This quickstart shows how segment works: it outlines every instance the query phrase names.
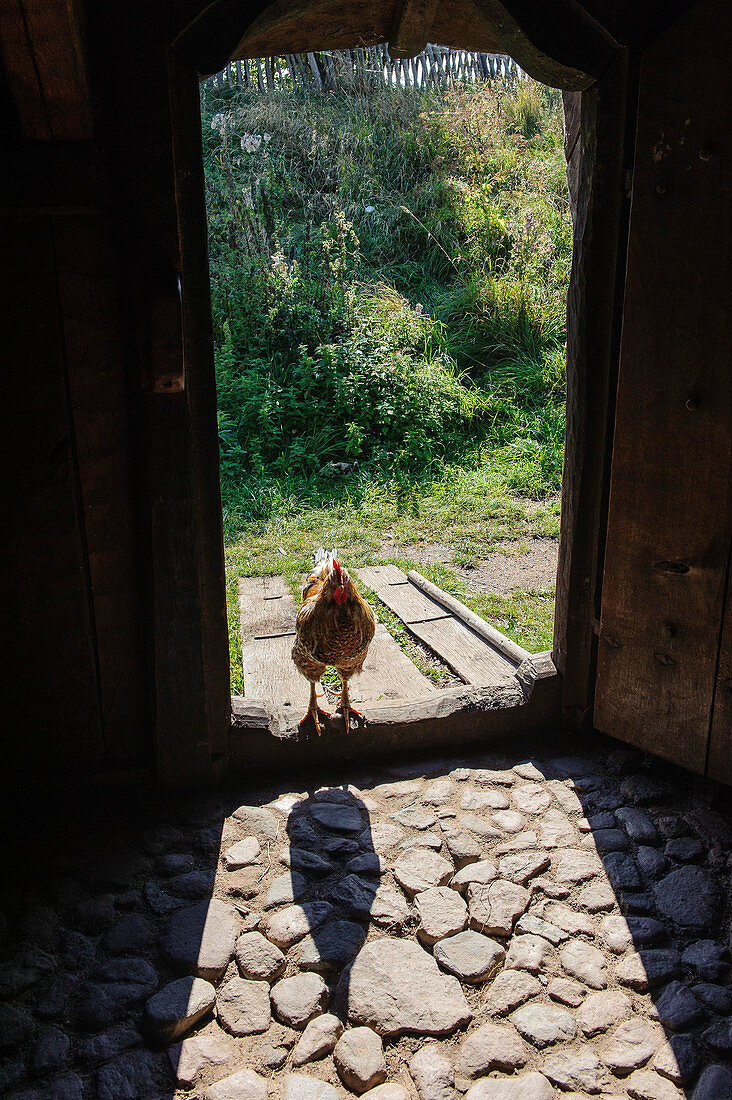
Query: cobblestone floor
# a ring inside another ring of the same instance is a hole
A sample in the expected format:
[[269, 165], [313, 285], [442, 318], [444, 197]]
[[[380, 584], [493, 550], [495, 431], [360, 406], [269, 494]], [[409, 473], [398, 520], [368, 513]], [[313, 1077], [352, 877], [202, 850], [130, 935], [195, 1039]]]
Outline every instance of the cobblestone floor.
[[4, 832], [11, 858], [0, 909], [0, 1093], [16, 1100], [170, 1100], [335, 1100], [355, 1094], [390, 1100], [541, 1100], [548, 1097], [725, 1100], [732, 1097], [732, 989], [729, 982], [732, 814], [725, 811], [726, 791], [605, 741], [597, 750], [578, 755], [492, 753], [311, 777], [259, 790], [245, 787], [201, 796], [129, 799], [110, 790], [101, 800], [69, 798], [27, 807], [22, 836]]

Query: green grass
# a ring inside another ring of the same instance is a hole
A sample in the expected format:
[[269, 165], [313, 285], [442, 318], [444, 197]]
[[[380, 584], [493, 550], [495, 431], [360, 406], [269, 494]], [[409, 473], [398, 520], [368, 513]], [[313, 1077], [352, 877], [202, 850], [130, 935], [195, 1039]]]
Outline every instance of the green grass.
[[[233, 690], [242, 689], [235, 584], [237, 575], [284, 574], [294, 586], [310, 565], [313, 548], [336, 545], [349, 567], [395, 560], [423, 542], [448, 546], [457, 567], [475, 562], [504, 540], [557, 535], [564, 425], [565, 345], [564, 311], [572, 250], [558, 95], [529, 82], [513, 88], [465, 86], [437, 93], [395, 88], [365, 88], [356, 82], [333, 93], [245, 93], [231, 88], [208, 93], [202, 108], [219, 411]], [[419, 567], [530, 650], [551, 646], [553, 592], [517, 591], [506, 597], [471, 592], [453, 569]], [[343, 478], [328, 476], [331, 462], [359, 462], [358, 471]], [[382, 618], [403, 647], [411, 644], [389, 615]]]

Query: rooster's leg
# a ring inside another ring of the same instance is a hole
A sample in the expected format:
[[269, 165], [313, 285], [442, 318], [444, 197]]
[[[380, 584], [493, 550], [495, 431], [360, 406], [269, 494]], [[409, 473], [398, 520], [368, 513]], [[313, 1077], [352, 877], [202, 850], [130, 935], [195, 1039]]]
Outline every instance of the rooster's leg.
[[315, 683], [311, 681], [310, 690], [310, 697], [308, 711], [299, 724], [299, 726], [303, 726], [311, 716], [314, 723], [317, 734], [321, 736], [321, 729], [318, 717], [327, 718], [331, 717], [330, 713], [323, 710], [317, 705], [317, 697]]
[[341, 700], [337, 709], [342, 712], [344, 716], [345, 728], [347, 734], [350, 729], [350, 715], [353, 714], [360, 718], [364, 717], [360, 712], [351, 706], [348, 691], [348, 680], [342, 677], [342, 683]]

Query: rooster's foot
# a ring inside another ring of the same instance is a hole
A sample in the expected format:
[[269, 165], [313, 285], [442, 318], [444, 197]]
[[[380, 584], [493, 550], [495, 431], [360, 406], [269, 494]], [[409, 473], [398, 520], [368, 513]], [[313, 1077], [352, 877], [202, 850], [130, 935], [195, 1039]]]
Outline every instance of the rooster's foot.
[[313, 709], [309, 709], [298, 725], [298, 729], [302, 729], [310, 719], [312, 719], [318, 736], [321, 736], [321, 727], [318, 718], [327, 719], [333, 717], [329, 712], [325, 711], [319, 707]]
[[359, 726], [363, 726], [366, 721], [365, 715], [361, 712], [351, 706], [350, 704], [346, 706], [341, 703], [337, 706], [336, 711], [338, 713], [343, 714], [346, 732], [350, 731], [350, 716], [352, 715], [356, 717], [358, 727]]

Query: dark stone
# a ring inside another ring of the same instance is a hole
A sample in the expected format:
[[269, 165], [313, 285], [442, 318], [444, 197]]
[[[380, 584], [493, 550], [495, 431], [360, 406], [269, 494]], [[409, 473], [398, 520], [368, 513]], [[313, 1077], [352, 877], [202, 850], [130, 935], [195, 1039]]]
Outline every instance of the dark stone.
[[673, 1035], [668, 1037], [668, 1041], [673, 1051], [681, 1079], [685, 1085], [696, 1077], [702, 1062], [702, 1053], [700, 1045], [692, 1035]]
[[682, 962], [696, 972], [699, 977], [707, 981], [715, 981], [724, 975], [728, 968], [724, 957], [726, 952], [723, 946], [712, 940], [701, 940], [694, 943], [682, 953]]
[[150, 880], [144, 884], [143, 890], [145, 899], [150, 909], [157, 914], [167, 914], [186, 905], [186, 899], [174, 898], [160, 888], [156, 881]]
[[614, 811], [623, 805], [623, 799], [616, 791], [609, 789], [604, 789], [588, 792], [585, 797], [590, 806], [597, 812], [609, 812]]
[[703, 1038], [707, 1044], [719, 1053], [727, 1055], [732, 1051], [732, 1019], [728, 1018], [714, 1024], [703, 1032]]
[[[317, 848], [322, 845], [318, 834], [310, 823], [301, 814], [296, 820], [290, 819], [287, 826], [287, 831], [291, 844], [297, 846], [306, 846]], [[322, 846], [326, 847], [328, 842], [326, 841]]]
[[155, 1079], [163, 1070], [163, 1066], [167, 1067], [165, 1056], [154, 1055], [145, 1049], [128, 1053], [101, 1067], [97, 1075], [97, 1092], [98, 1100], [143, 1100], [159, 1094], [153, 1083]]
[[663, 815], [657, 818], [657, 826], [660, 833], [667, 838], [671, 838], [681, 836], [687, 832], [687, 828], [683, 821], [675, 815]]
[[87, 900], [78, 904], [74, 912], [75, 921], [82, 930], [93, 933], [101, 931], [110, 925], [114, 919], [115, 913], [112, 895], [104, 894]]
[[646, 917], [640, 917], [628, 916], [627, 921], [635, 946], [639, 946], [652, 943], [667, 935], [667, 931], [664, 925], [652, 918]]
[[357, 841], [348, 838], [332, 837], [324, 840], [320, 846], [323, 850], [336, 857], [349, 857], [355, 855], [359, 850], [359, 845]]
[[650, 844], [659, 842], [658, 832], [647, 814], [635, 807], [629, 807], [623, 806], [616, 811], [616, 818], [620, 821], [630, 837], [637, 843]]
[[218, 853], [220, 847], [222, 830], [220, 826], [212, 826], [212, 827], [201, 829], [195, 834], [192, 841], [195, 848], [204, 853]]
[[623, 780], [620, 786], [620, 791], [624, 799], [641, 804], [657, 803], [663, 801], [668, 795], [667, 789], [657, 781], [642, 773], [638, 773]]
[[317, 803], [309, 806], [309, 811], [319, 824], [333, 831], [350, 833], [363, 831], [363, 824], [361, 814], [355, 806], [346, 806], [333, 803]]
[[37, 999], [34, 1006], [34, 1011], [37, 1016], [43, 1019], [55, 1019], [65, 1011], [69, 998], [76, 993], [79, 982], [75, 976], [63, 974], [53, 980], [44, 994]]
[[732, 1069], [722, 1065], [712, 1065], [706, 1067], [699, 1080], [693, 1094], [692, 1100], [732, 1100]]
[[103, 1033], [83, 1040], [78, 1046], [78, 1059], [85, 1068], [92, 1068], [117, 1056], [130, 1049], [141, 1045], [142, 1040], [138, 1031], [130, 1025], [125, 1024], [108, 1033]]
[[35, 906], [24, 916], [21, 933], [24, 940], [36, 946], [52, 952], [58, 949], [60, 938], [59, 921], [56, 912], [51, 908], [44, 906]]
[[0, 1066], [0, 1096], [5, 1095], [10, 1089], [19, 1084], [25, 1079], [26, 1075], [25, 1065], [21, 1058], [15, 1060], [6, 1062]]
[[614, 813], [610, 812], [602, 812], [588, 817], [588, 823], [593, 833], [598, 830], [609, 829], [614, 828], [616, 821]]
[[605, 870], [611, 883], [615, 888], [628, 889], [636, 889], [640, 887], [641, 883], [635, 863], [629, 855], [619, 852], [609, 852], [603, 859]]
[[183, 837], [181, 830], [173, 826], [167, 825], [161, 825], [144, 833], [139, 839], [142, 848], [148, 855], [159, 855], [168, 850], [172, 849], [181, 844]]
[[688, 989], [680, 981], [672, 981], [663, 991], [656, 1003], [659, 1019], [666, 1025], [676, 1031], [680, 1031], [694, 1026], [702, 1020], [706, 1014], [703, 1008]]
[[150, 997], [158, 987], [158, 976], [150, 964], [144, 959], [120, 959], [109, 963], [94, 972], [76, 1007], [76, 1022], [83, 1028], [90, 1031], [100, 1030], [108, 1027], [124, 1015], [128, 1007]]
[[701, 983], [691, 988], [694, 996], [717, 1013], [721, 1015], [732, 1013], [732, 990], [715, 984]]
[[334, 921], [321, 927], [315, 935], [310, 935], [301, 941], [299, 965], [303, 969], [324, 973], [339, 969], [353, 960], [366, 938], [366, 931], [361, 925], [348, 921]]
[[638, 892], [623, 892], [618, 899], [620, 905], [624, 912], [648, 913], [654, 910], [654, 900], [650, 894]]
[[321, 877], [327, 876], [334, 869], [334, 865], [329, 861], [314, 853], [301, 848], [290, 848], [289, 859], [289, 865], [292, 869], [301, 873]]
[[186, 853], [169, 853], [161, 856], [158, 861], [158, 869], [161, 874], [166, 877], [186, 873], [194, 869], [195, 861], [193, 855]]
[[33, 1048], [32, 1057], [32, 1065], [35, 1073], [42, 1076], [52, 1072], [57, 1069], [64, 1063], [70, 1048], [70, 1039], [63, 1032], [52, 1026], [45, 1029]]
[[113, 955], [122, 955], [146, 948], [152, 944], [154, 931], [151, 921], [141, 914], [129, 913], [122, 916], [103, 938], [102, 946]]
[[330, 899], [359, 915], [368, 916], [372, 908], [377, 886], [372, 882], [365, 880], [354, 874], [349, 874], [331, 892]]
[[669, 841], [665, 848], [666, 855], [670, 858], [683, 863], [693, 862], [701, 858], [704, 852], [704, 848], [700, 841], [693, 838], [685, 837], [681, 837]]
[[194, 900], [211, 894], [215, 876], [215, 870], [211, 869], [195, 870], [168, 879], [166, 883], [166, 889], [176, 897]]
[[669, 863], [667, 858], [655, 848], [646, 845], [637, 847], [636, 858], [639, 870], [644, 879], [655, 879], [660, 877], [668, 869]]
[[61, 957], [64, 965], [73, 971], [85, 971], [91, 966], [94, 960], [96, 949], [94, 941], [83, 934], [75, 931], [66, 931], [63, 936]]
[[33, 1030], [32, 1022], [9, 1005], [2, 1004], [0, 1008], [0, 1051], [13, 1051], [23, 1044], [30, 1036]]
[[129, 910], [142, 908], [143, 902], [143, 898], [141, 892], [135, 889], [131, 889], [117, 895], [116, 900], [116, 908], [119, 910]]
[[84, 1091], [81, 1079], [74, 1073], [69, 1072], [60, 1075], [48, 1081], [42, 1087], [14, 1094], [13, 1100], [83, 1100]]
[[670, 873], [654, 888], [658, 906], [662, 914], [684, 928], [699, 929], [708, 929], [718, 920], [721, 908], [719, 892], [716, 884], [708, 872], [698, 867], [685, 866]]
[[629, 843], [627, 835], [623, 830], [612, 828], [598, 828], [593, 830], [592, 837], [599, 853], [606, 853], [620, 851], [627, 849]]

